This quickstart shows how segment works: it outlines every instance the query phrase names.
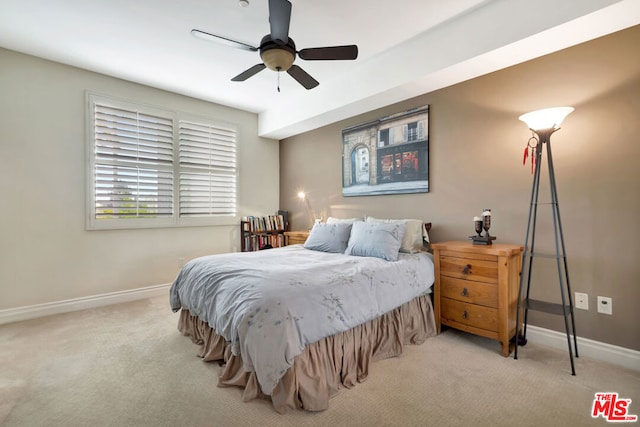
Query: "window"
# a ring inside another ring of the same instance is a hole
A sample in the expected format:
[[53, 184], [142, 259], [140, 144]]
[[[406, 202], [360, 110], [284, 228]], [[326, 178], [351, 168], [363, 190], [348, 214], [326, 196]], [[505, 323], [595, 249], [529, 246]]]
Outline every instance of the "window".
[[236, 153], [236, 131], [234, 126], [220, 124], [207, 119], [188, 117], [184, 114], [126, 102], [89, 94], [89, 128], [87, 169], [88, 187], [88, 229], [163, 227], [193, 225], [232, 224], [236, 222], [236, 184], [237, 176]]
[[416, 141], [418, 138], [418, 124], [417, 122], [407, 123], [407, 136], [404, 141]]
[[380, 129], [378, 139], [379, 143], [379, 147], [388, 146], [390, 142], [390, 134], [389, 129]]
[[403, 129], [404, 139], [405, 142], [412, 142], [419, 141], [424, 139], [424, 121], [417, 121], [416, 122], [412, 122], [405, 125]]

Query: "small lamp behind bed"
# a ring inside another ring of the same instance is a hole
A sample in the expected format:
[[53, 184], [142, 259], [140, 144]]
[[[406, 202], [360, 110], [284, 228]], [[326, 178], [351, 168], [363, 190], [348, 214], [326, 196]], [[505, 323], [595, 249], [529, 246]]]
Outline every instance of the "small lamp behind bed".
[[309, 218], [309, 230], [313, 227], [315, 223], [320, 221], [321, 220], [317, 219], [316, 215], [311, 205], [310, 201], [308, 197], [304, 191], [299, 191], [297, 195], [300, 200], [304, 202], [305, 202], [305, 209], [307, 214]]

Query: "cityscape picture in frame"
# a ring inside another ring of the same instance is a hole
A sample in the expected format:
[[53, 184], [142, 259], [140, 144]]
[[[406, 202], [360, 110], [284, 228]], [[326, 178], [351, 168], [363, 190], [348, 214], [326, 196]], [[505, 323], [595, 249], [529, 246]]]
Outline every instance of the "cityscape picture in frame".
[[342, 129], [342, 196], [359, 196], [429, 192], [429, 105], [385, 117], [369, 122]]

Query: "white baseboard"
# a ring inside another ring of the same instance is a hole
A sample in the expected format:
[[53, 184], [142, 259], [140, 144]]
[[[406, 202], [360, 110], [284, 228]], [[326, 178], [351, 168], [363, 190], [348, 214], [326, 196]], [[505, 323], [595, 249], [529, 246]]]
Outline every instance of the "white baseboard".
[[116, 292], [54, 302], [0, 310], [0, 325], [19, 321], [32, 319], [51, 315], [64, 313], [114, 304], [127, 302], [159, 296], [166, 295], [168, 300], [170, 284], [164, 284], [129, 290]]
[[[585, 357], [614, 364], [631, 370], [640, 371], [640, 351], [630, 349], [579, 337], [577, 339], [578, 352], [581, 357]], [[566, 334], [551, 330], [530, 325], [527, 325], [527, 337], [528, 341], [563, 350], [568, 351], [568, 346]]]

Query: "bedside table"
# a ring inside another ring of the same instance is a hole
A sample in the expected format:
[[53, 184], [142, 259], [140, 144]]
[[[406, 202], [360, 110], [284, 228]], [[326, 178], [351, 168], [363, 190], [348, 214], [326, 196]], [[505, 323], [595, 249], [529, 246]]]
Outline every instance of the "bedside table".
[[285, 240], [285, 245], [301, 244], [305, 243], [309, 235], [309, 231], [288, 231], [284, 232]]
[[431, 247], [434, 251], [435, 276], [434, 297], [434, 310], [438, 334], [443, 324], [467, 332], [500, 341], [502, 356], [507, 357], [511, 351], [510, 339], [515, 336], [518, 291], [520, 279], [523, 247], [509, 244], [475, 245], [468, 241], [449, 241], [451, 242], [432, 243]]

